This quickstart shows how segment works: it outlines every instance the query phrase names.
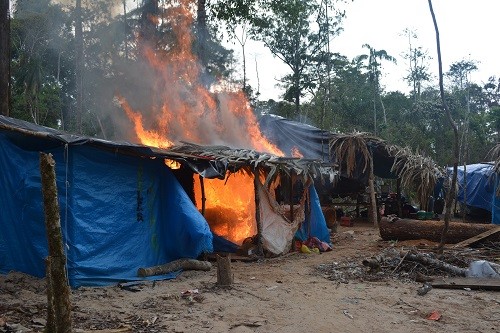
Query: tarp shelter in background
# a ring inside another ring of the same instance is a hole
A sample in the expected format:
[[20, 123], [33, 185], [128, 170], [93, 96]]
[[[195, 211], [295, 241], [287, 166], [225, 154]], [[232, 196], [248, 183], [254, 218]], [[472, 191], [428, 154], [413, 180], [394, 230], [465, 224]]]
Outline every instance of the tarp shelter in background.
[[[67, 254], [67, 265], [70, 284], [74, 287], [82, 285], [104, 285], [124, 281], [137, 280], [137, 269], [166, 263], [181, 258], [197, 258], [201, 253], [212, 252], [220, 242], [213, 242], [214, 237], [205, 218], [194, 204], [192, 196], [192, 182], [195, 174], [207, 178], [218, 178], [223, 183], [229, 173], [237, 172], [241, 169], [257, 170], [266, 174], [292, 173], [307, 179], [323, 172], [319, 162], [294, 159], [283, 159], [272, 155], [223, 147], [206, 147], [194, 145], [179, 146], [168, 150], [123, 142], [116, 142], [73, 135], [0, 115], [0, 198], [3, 210], [0, 216], [0, 274], [14, 270], [40, 277], [45, 275], [44, 259], [47, 255], [47, 250], [39, 166], [39, 152], [51, 153], [56, 161], [56, 172], [63, 237]], [[277, 254], [283, 253], [291, 246], [291, 239], [277, 239], [276, 228], [270, 228], [271, 232], [261, 236], [280, 245], [270, 251]], [[165, 164], [168, 159], [187, 167], [188, 184]], [[324, 217], [305, 213], [305, 220], [315, 225], [326, 225]], [[297, 221], [277, 220], [282, 229], [293, 221], [289, 234], [293, 235], [304, 219]], [[320, 235], [310, 234], [329, 241]], [[308, 193], [315, 193], [312, 186]]]
[[[318, 159], [325, 163], [335, 164], [340, 170], [340, 174], [334, 187], [323, 187], [322, 189], [334, 196], [345, 196], [364, 191], [368, 184], [369, 170], [366, 166], [366, 159], [361, 149], [355, 149], [354, 169], [348, 175], [349, 161], [336, 155], [335, 150], [330, 149], [331, 142], [339, 142], [353, 138], [359, 138], [363, 140], [369, 154], [373, 160], [373, 174], [379, 178], [390, 179], [402, 178], [404, 185], [412, 187], [423, 196], [431, 193], [434, 187], [434, 183], [442, 173], [432, 160], [395, 145], [390, 145], [383, 140], [365, 133], [342, 134], [321, 130], [315, 127], [270, 114], [265, 114], [258, 119], [262, 131], [270, 141], [276, 144], [287, 156], [291, 156], [295, 150], [301, 153], [304, 157]], [[315, 183], [319, 189], [320, 184]], [[431, 183], [427, 183], [430, 179]]]
[[[492, 224], [500, 224], [500, 195], [498, 191], [499, 181], [498, 176], [495, 171], [493, 163], [480, 163], [463, 166], [459, 166], [457, 172], [457, 180], [458, 190], [456, 200], [469, 206], [483, 209], [491, 213]], [[453, 173], [453, 168], [447, 168], [449, 174]]]
[[[335, 187], [324, 188], [332, 194], [341, 196], [348, 195], [362, 191], [366, 188], [369, 176], [368, 170], [364, 168], [364, 163], [362, 155], [358, 153], [356, 167], [354, 171], [351, 175], [346, 175], [346, 168], [341, 166], [344, 161], [338, 161], [336, 157], [330, 150], [329, 146], [331, 141], [340, 136], [338, 134], [322, 130], [310, 125], [297, 122], [276, 115], [266, 114], [259, 117], [259, 123], [262, 131], [270, 141], [277, 145], [288, 156], [293, 156], [294, 153], [299, 152], [303, 157], [307, 158], [318, 159], [325, 163], [335, 163], [339, 164], [341, 172]], [[382, 140], [366, 141], [374, 160], [374, 175], [382, 178], [397, 179], [397, 174], [392, 169], [395, 158]]]

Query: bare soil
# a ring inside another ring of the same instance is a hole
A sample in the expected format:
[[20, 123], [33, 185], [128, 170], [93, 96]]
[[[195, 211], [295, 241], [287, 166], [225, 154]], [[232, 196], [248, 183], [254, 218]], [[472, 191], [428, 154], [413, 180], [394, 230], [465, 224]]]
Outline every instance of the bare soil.
[[[403, 251], [410, 247], [429, 249], [435, 245], [425, 241], [398, 243], [381, 241], [376, 229], [365, 223], [355, 222], [353, 227], [338, 227], [337, 233], [332, 235], [333, 251], [320, 254], [291, 253], [285, 256], [249, 262], [236, 261], [231, 264], [235, 284], [225, 289], [216, 286], [216, 267], [207, 272], [187, 270], [174, 280], [149, 282], [134, 287], [135, 291], [122, 289], [117, 286], [95, 288], [83, 287], [72, 291], [71, 299], [74, 327], [80, 331], [113, 329], [117, 332], [305, 332], [493, 332], [500, 330], [500, 292], [490, 291], [433, 289], [423, 296], [416, 294], [423, 282], [415, 282], [415, 272], [410, 269], [404, 270], [401, 264], [382, 271], [371, 271], [361, 264], [362, 260], [389, 251]], [[0, 277], [0, 332], [42, 332], [46, 316], [45, 280], [13, 272]], [[432, 312], [440, 314], [440, 320], [427, 319]]]

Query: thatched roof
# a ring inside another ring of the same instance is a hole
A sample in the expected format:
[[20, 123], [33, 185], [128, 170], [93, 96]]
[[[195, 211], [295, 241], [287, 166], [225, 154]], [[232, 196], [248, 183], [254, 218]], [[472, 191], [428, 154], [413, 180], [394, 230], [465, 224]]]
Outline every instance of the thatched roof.
[[[412, 152], [411, 149], [388, 144], [383, 140], [367, 133], [362, 133], [356, 132], [351, 134], [343, 134], [333, 135], [330, 141], [330, 154], [333, 160], [338, 162], [340, 166], [345, 168], [345, 173], [348, 177], [352, 177], [355, 173], [355, 169], [364, 174], [369, 171], [368, 167], [371, 158], [374, 162], [374, 169], [379, 168], [379, 177], [384, 173], [389, 175], [389, 178], [401, 178], [403, 187], [415, 189], [420, 202], [426, 202], [428, 197], [432, 194], [434, 188], [439, 179], [444, 175], [443, 171], [431, 158]], [[377, 163], [377, 160], [381, 161], [385, 161], [385, 170], [380, 170], [384, 168], [383, 163]], [[389, 173], [386, 172], [388, 167], [390, 168]]]
[[500, 143], [498, 143], [489, 151], [488, 155], [492, 160], [494, 162], [494, 166], [493, 168], [496, 174], [497, 172], [497, 175], [500, 171]]
[[3, 116], [0, 116], [0, 131], [5, 132], [7, 137], [19, 144], [31, 149], [43, 150], [59, 146], [86, 145], [122, 154], [144, 158], [161, 158], [173, 160], [187, 165], [195, 172], [209, 178], [224, 178], [227, 171], [235, 172], [243, 168], [264, 169], [275, 172], [279, 170], [289, 174], [293, 171], [296, 175], [316, 177], [323, 175], [333, 177], [334, 171], [331, 166], [321, 164], [318, 160], [280, 157], [270, 154], [247, 149], [237, 149], [224, 146], [204, 146], [191, 143], [186, 143], [166, 149], [132, 143], [106, 140], [80, 135], [74, 135], [58, 130]]

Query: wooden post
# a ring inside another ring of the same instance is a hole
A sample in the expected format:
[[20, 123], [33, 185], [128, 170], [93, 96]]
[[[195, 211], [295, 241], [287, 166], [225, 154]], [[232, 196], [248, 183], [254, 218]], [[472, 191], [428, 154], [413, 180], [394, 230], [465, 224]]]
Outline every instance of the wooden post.
[[254, 185], [255, 207], [255, 215], [257, 227], [257, 251], [256, 255], [259, 256], [263, 256], [263, 252], [262, 231], [262, 222], [260, 216], [260, 208], [259, 185], [259, 173], [257, 168], [255, 168], [254, 171]]
[[290, 170], [290, 194], [289, 192], [290, 198], [290, 220], [293, 224], [294, 218], [294, 212], [293, 193], [293, 170]]
[[217, 265], [217, 285], [221, 286], [226, 287], [230, 286], [233, 282], [233, 276], [231, 271], [231, 267], [230, 254], [226, 257], [221, 256], [217, 255], [216, 257]]
[[[48, 287], [48, 291], [52, 293], [54, 309], [55, 327], [57, 333], [72, 333], [70, 294], [70, 290], [66, 273], [66, 257], [64, 252], [60, 221], [59, 207], [58, 203], [55, 170], [55, 162], [51, 154], [40, 153], [40, 163], [41, 179], [45, 218], [46, 230], [48, 242], [49, 262], [50, 273], [47, 279]], [[52, 326], [47, 324], [48, 327]], [[50, 319], [50, 313], [48, 319]]]
[[372, 154], [369, 156], [370, 160], [370, 168], [369, 181], [369, 185], [371, 206], [371, 218], [374, 225], [374, 226], [378, 228], [378, 219], [376, 197], [374, 182], [374, 169], [373, 160], [373, 156]]
[[402, 200], [401, 193], [401, 178], [398, 177], [397, 180], [396, 188], [397, 196], [398, 214], [398, 216], [402, 218]]
[[200, 174], [199, 176], [201, 191], [201, 198], [202, 204], [201, 213], [204, 217], [205, 214], [206, 202], [205, 190], [204, 185], [204, 179]]
[[48, 333], [56, 332], [55, 322], [56, 323], [55, 317], [54, 306], [54, 292], [52, 288], [52, 283], [49, 282], [52, 280], [51, 269], [51, 263], [50, 256], [45, 258], [46, 270], [47, 292], [47, 321], [46, 326], [44, 331]]

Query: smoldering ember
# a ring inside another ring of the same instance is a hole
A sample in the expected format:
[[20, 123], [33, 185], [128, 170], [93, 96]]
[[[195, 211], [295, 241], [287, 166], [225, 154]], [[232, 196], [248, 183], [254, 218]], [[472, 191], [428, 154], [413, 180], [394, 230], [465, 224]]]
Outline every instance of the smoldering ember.
[[[496, 332], [500, 318], [500, 231], [499, 188], [500, 149], [496, 116], [500, 99], [496, 78], [483, 87], [469, 82], [474, 63], [460, 63], [447, 74], [457, 84], [445, 92], [442, 75], [433, 87], [423, 64], [407, 78], [415, 90], [410, 94], [383, 91], [381, 61], [394, 60], [386, 51], [367, 47], [371, 53], [351, 60], [330, 48], [330, 40], [338, 34], [345, 14], [339, 1], [234, 2], [230, 1], [38, 1], [1, 1], [0, 39], [8, 75], [1, 78], [0, 153], [1, 172], [0, 181], [0, 332], [302, 332]], [[246, 76], [252, 61], [245, 57], [247, 38], [260, 42], [291, 69], [279, 82], [287, 90], [281, 100], [259, 101], [259, 87], [251, 87]], [[224, 46], [223, 38], [237, 40], [243, 54], [243, 77], [238, 79], [233, 51]], [[427, 2], [437, 35], [439, 18]], [[411, 52], [412, 66], [421, 62], [423, 55]]]

